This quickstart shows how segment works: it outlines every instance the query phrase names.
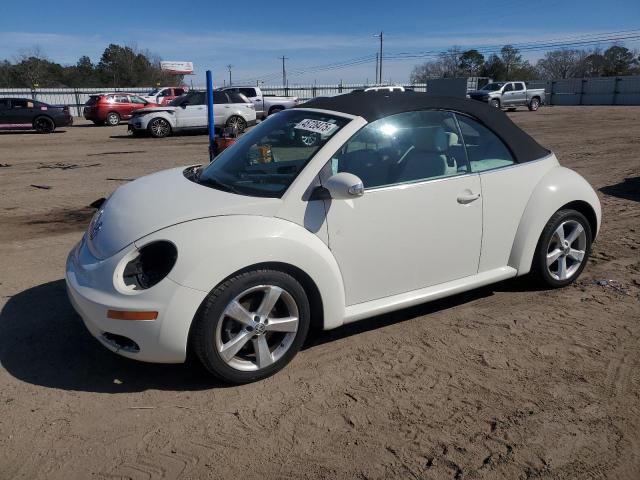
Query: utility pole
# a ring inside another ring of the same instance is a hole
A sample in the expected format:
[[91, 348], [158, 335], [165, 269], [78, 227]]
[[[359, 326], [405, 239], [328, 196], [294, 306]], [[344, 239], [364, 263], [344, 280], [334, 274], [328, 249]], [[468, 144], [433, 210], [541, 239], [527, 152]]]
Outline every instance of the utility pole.
[[379, 70], [379, 53], [376, 53], [376, 65], [375, 76], [375, 80], [374, 84], [377, 84], [378, 82]]
[[383, 59], [383, 32], [382, 30], [379, 34], [375, 34], [374, 37], [378, 37], [380, 40], [379, 65], [379, 83], [382, 84], [383, 73], [382, 69]]
[[290, 58], [283, 56], [282, 57], [278, 57], [282, 59], [282, 83], [283, 87], [286, 86], [286, 77], [285, 60], [287, 60]]
[[232, 83], [232, 69], [233, 65], [229, 64], [227, 67], [229, 74], [229, 84], [231, 87]]

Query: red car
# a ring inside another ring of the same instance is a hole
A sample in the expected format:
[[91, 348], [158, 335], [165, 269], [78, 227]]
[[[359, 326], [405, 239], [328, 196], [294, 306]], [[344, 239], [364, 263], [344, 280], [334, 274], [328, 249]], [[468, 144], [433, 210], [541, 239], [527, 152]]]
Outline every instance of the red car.
[[134, 111], [146, 107], [156, 107], [160, 105], [149, 102], [138, 95], [124, 92], [116, 92], [91, 95], [85, 105], [83, 113], [85, 119], [90, 120], [95, 124], [105, 124], [109, 126], [115, 126], [119, 124], [121, 120], [128, 120]]

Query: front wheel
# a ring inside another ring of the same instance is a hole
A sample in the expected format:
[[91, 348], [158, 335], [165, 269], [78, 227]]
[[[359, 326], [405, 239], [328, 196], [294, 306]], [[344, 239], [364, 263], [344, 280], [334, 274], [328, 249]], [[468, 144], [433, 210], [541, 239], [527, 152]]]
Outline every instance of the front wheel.
[[272, 375], [283, 368], [297, 353], [305, 340], [310, 324], [310, 307], [305, 291], [296, 279], [281, 271], [262, 269], [239, 274], [216, 287], [209, 295], [195, 319], [191, 337], [192, 346], [197, 356], [206, 368], [217, 377], [225, 381], [236, 384], [246, 383], [262, 379]]
[[33, 123], [33, 127], [37, 132], [47, 134], [53, 132], [55, 129], [55, 124], [51, 118], [42, 116], [35, 119]]
[[540, 100], [537, 98], [533, 98], [530, 102], [528, 106], [528, 109], [531, 111], [537, 111], [540, 105]]
[[163, 138], [168, 136], [171, 132], [171, 127], [168, 121], [162, 118], [155, 118], [149, 122], [148, 129], [151, 136], [155, 138]]
[[589, 222], [582, 213], [568, 209], [556, 212], [547, 223], [539, 239], [532, 267], [532, 271], [539, 281], [547, 287], [556, 288], [563, 287], [571, 283], [580, 275], [586, 264], [589, 256], [592, 240], [592, 234]]
[[500, 101], [497, 99], [492, 99], [489, 104], [493, 107], [496, 108], [500, 108]]

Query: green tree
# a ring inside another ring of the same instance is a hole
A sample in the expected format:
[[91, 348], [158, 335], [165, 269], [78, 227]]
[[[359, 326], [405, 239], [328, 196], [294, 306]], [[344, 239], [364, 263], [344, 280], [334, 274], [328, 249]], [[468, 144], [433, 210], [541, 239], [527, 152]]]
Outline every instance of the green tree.
[[485, 58], [477, 49], [472, 49], [462, 52], [459, 58], [459, 67], [461, 71], [465, 74], [469, 76], [479, 76], [481, 72], [485, 62]]
[[502, 80], [506, 79], [506, 68], [504, 63], [500, 57], [496, 54], [492, 54], [486, 61], [483, 67], [482, 71], [482, 75], [490, 78], [494, 80]]
[[606, 76], [630, 75], [634, 62], [634, 57], [633, 53], [623, 46], [614, 45], [606, 50], [603, 55], [603, 74]]

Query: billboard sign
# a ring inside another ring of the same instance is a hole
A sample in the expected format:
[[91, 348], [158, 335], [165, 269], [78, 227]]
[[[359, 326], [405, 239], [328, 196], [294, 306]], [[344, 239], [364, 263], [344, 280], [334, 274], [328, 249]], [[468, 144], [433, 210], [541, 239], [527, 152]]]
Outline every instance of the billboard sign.
[[161, 69], [170, 73], [177, 74], [193, 74], [193, 62], [171, 61], [160, 61]]

